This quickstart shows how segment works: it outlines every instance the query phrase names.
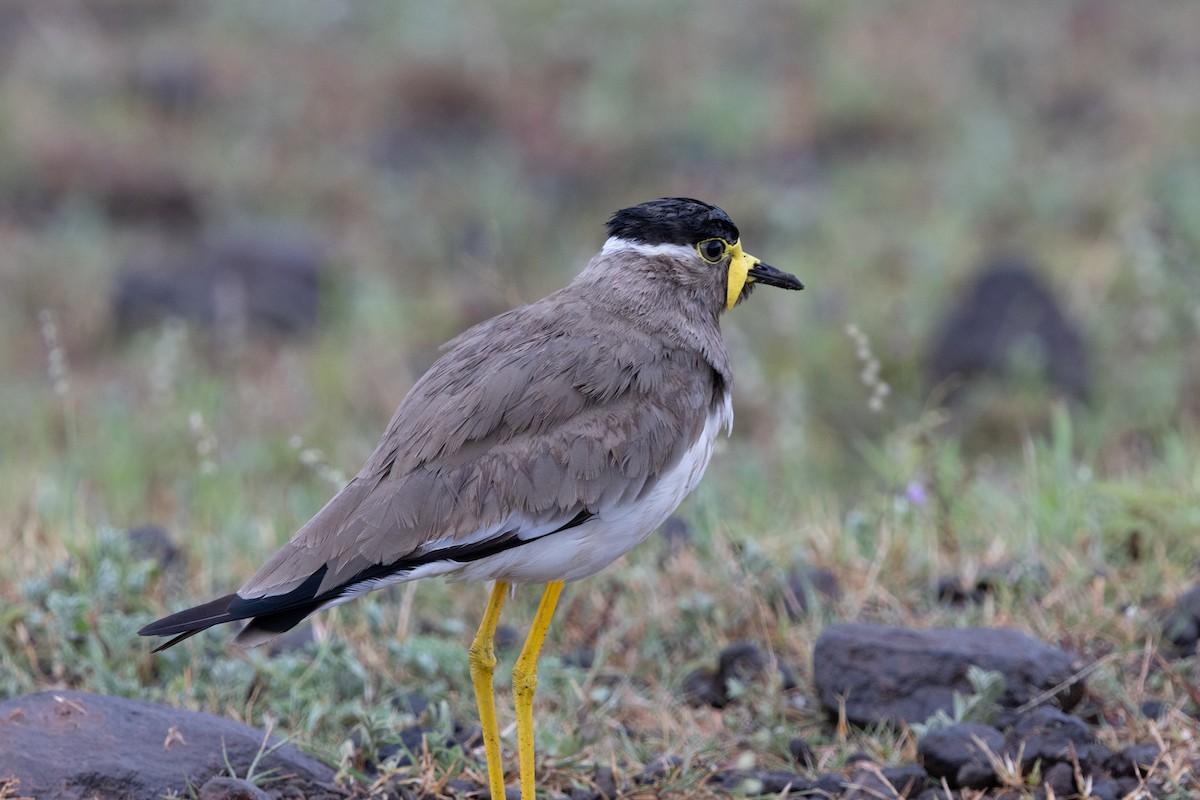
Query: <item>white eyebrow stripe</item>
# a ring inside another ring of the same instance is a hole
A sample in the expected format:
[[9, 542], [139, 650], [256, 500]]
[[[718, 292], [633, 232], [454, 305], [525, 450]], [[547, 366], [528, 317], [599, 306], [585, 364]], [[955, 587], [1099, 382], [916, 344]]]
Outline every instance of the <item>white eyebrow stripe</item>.
[[606, 255], [618, 252], [633, 252], [645, 257], [659, 257], [664, 256], [679, 259], [692, 257], [697, 255], [695, 247], [677, 244], [665, 243], [651, 245], [613, 236], [607, 239], [601, 252]]

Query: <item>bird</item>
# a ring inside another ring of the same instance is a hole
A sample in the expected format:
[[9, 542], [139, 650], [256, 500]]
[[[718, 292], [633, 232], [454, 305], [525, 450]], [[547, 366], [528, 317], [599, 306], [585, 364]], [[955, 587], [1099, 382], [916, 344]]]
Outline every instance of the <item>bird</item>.
[[248, 620], [233, 641], [246, 647], [267, 643], [311, 614], [380, 588], [438, 575], [454, 580], [493, 582], [488, 602], [469, 652], [470, 672], [479, 713], [491, 798], [501, 800], [506, 794], [494, 700], [494, 635], [505, 599], [518, 585], [545, 584], [540, 602], [512, 674], [521, 800], [535, 800], [533, 698], [537, 683], [537, 661], [564, 583], [589, 577], [616, 560], [655, 531], [699, 483], [719, 434], [732, 431], [731, 366], [719, 319], [761, 285], [797, 290], [805, 288], [795, 276], [767, 264], [743, 250], [739, 229], [721, 208], [687, 197], [665, 197], [621, 209], [609, 218], [605, 243], [569, 284], [538, 301], [506, 311], [463, 332], [444, 346], [444, 352], [409, 390], [363, 468], [235, 592], [155, 621], [138, 631], [143, 636], [171, 636], [155, 653], [221, 622]]

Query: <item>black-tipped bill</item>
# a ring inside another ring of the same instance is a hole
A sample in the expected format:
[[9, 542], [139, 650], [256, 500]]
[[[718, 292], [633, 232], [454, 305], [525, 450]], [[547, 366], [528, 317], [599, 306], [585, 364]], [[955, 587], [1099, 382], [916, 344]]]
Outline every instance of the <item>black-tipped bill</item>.
[[749, 269], [747, 276], [754, 282], [791, 290], [801, 290], [805, 287], [794, 275], [784, 272], [762, 262], [759, 262]]

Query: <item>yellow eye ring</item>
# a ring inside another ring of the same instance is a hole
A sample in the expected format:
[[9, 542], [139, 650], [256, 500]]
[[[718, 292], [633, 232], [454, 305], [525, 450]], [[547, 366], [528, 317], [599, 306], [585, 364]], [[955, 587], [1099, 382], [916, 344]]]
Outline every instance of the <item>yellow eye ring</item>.
[[707, 262], [715, 264], [720, 262], [725, 256], [730, 246], [725, 240], [718, 238], [711, 238], [697, 243], [696, 248], [699, 255]]

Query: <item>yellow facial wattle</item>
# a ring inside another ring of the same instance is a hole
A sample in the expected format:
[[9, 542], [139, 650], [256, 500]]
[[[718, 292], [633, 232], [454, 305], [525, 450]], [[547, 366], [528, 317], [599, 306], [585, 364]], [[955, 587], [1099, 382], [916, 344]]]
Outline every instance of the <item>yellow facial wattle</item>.
[[749, 275], [749, 270], [761, 261], [750, 254], [744, 252], [739, 239], [729, 248], [730, 256], [728, 271], [727, 294], [727, 309], [732, 309], [738, 300], [746, 283], [753, 280]]

